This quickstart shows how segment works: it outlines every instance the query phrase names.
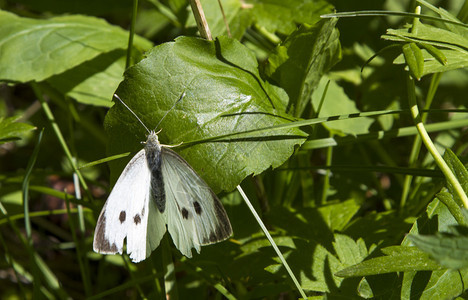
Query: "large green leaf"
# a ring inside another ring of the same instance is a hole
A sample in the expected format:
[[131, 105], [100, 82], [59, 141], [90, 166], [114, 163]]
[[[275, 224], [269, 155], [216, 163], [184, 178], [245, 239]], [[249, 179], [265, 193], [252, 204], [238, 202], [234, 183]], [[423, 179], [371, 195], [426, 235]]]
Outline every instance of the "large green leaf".
[[112, 96], [120, 83], [123, 79], [123, 73], [125, 69], [125, 57], [124, 50], [115, 50], [108, 53], [104, 53], [69, 70], [57, 75], [55, 75], [46, 80], [49, 85], [63, 94], [73, 98], [81, 103], [99, 106], [105, 106], [110, 107], [112, 104]]
[[[126, 49], [128, 41], [128, 33], [120, 28], [109, 24], [103, 20], [91, 17], [76, 15], [52, 18], [47, 20], [32, 19], [20, 17], [8, 12], [0, 11], [0, 70], [0, 80], [25, 82], [33, 80], [40, 81], [70, 69], [103, 53], [118, 49]], [[151, 47], [151, 43], [141, 38], [136, 37], [135, 45], [143, 50]]]
[[311, 95], [324, 73], [328, 71], [332, 66], [338, 62], [341, 57], [341, 51], [338, 31], [334, 28], [338, 19], [322, 20], [313, 26], [304, 25], [288, 37], [284, 43], [276, 49], [275, 53], [270, 56], [266, 72], [276, 82], [285, 89], [289, 96], [291, 109], [296, 116], [300, 116], [311, 99]]
[[[165, 113], [170, 112], [159, 127], [161, 128], [160, 139], [165, 144], [187, 143], [176, 149], [215, 190], [231, 190], [250, 174], [258, 174], [270, 167], [277, 167], [286, 161], [293, 152], [294, 146], [303, 143], [305, 135], [298, 129], [276, 129], [208, 142], [188, 143], [196, 140], [288, 123], [292, 119], [285, 114], [283, 105], [285, 94], [262, 81], [258, 74], [256, 59], [250, 51], [237, 41], [222, 37], [213, 42], [195, 38], [182, 37], [173, 42], [160, 45], [148, 53], [146, 59], [126, 71], [124, 80], [119, 87], [117, 93], [150, 129], [154, 129]], [[147, 133], [130, 112], [121, 105], [116, 105], [109, 111], [105, 122], [106, 128], [110, 135], [109, 149], [112, 154], [141, 149], [140, 143]], [[186, 95], [173, 110], [169, 111], [184, 91]], [[120, 173], [124, 162], [117, 162], [114, 174]]]

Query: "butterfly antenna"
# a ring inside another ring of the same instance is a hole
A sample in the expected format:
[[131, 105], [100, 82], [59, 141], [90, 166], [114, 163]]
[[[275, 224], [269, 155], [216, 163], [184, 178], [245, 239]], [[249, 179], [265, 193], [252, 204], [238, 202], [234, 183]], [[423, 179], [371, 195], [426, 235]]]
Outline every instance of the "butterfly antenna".
[[175, 106], [185, 97], [186, 93], [185, 90], [180, 97], [172, 106], [165, 114], [161, 119], [155, 128], [158, 128], [160, 124], [161, 124], [164, 119], [172, 109], [174, 109]]
[[151, 132], [141, 120], [131, 108], [130, 110], [130, 107], [121, 99], [120, 98], [117, 94], [114, 94], [115, 99], [116, 98], [129, 110], [143, 126], [148, 132], [148, 133], [152, 133]]

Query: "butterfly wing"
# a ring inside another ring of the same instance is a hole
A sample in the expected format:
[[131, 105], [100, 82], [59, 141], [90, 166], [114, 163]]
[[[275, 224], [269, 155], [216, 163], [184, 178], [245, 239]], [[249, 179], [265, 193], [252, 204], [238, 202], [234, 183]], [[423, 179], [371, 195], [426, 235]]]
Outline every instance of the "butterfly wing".
[[122, 253], [124, 238], [127, 237], [127, 252], [134, 262], [139, 262], [149, 256], [152, 250], [158, 246], [166, 230], [164, 218], [151, 201], [150, 186], [151, 174], [146, 161], [145, 150], [143, 149], [134, 156], [127, 165], [120, 176], [104, 206], [99, 217], [96, 228], [93, 245], [94, 252], [105, 254], [109, 254]]
[[200, 253], [200, 246], [226, 240], [232, 233], [232, 229], [226, 213], [221, 203], [215, 194], [190, 166], [186, 161], [173, 151], [167, 148], [161, 148], [162, 162], [162, 171], [166, 196], [166, 216], [168, 229], [174, 243], [181, 253], [187, 257], [192, 257], [191, 249], [194, 248]]

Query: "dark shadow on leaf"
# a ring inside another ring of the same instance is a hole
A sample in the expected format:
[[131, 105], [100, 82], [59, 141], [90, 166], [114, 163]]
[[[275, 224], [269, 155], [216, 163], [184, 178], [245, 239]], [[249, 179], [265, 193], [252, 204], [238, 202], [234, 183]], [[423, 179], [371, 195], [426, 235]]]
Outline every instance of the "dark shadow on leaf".
[[287, 261], [295, 274], [302, 274], [312, 281], [316, 280], [312, 272], [312, 265], [322, 262], [314, 262], [313, 259], [317, 245], [320, 245], [327, 249], [330, 253], [334, 253], [334, 251], [332, 243], [334, 239], [333, 234], [330, 229], [317, 210], [312, 208], [303, 208], [298, 212], [293, 212], [284, 207], [274, 207], [266, 217], [275, 227], [280, 228], [286, 232], [284, 235], [294, 237], [294, 242], [296, 249], [289, 254]]
[[417, 223], [418, 233], [421, 234], [428, 235], [435, 234], [439, 229], [439, 220], [438, 222], [439, 215], [437, 214], [429, 218], [426, 211], [418, 218]]
[[302, 140], [306, 137], [298, 135], [271, 135], [269, 136], [257, 136], [251, 137], [235, 138], [217, 139], [216, 137], [212, 139], [206, 139], [202, 141], [190, 142], [185, 143], [180, 146], [181, 149], [184, 149], [188, 147], [200, 144], [209, 143], [223, 143], [246, 142], [250, 142], [273, 141], [280, 141], [285, 140], [300, 139]]
[[276, 108], [272, 100], [267, 92], [264, 88], [262, 83], [258, 77], [250, 71], [243, 68], [229, 61], [225, 58], [223, 57], [221, 47], [219, 40], [220, 39], [216, 39], [214, 42], [216, 51], [216, 57], [221, 61], [231, 66], [239, 69], [251, 75], [257, 82], [262, 90], [269, 101], [273, 109], [277, 109]]
[[426, 289], [431, 278], [432, 272], [430, 271], [420, 271], [418, 272], [417, 272], [412, 281], [411, 286], [411, 299], [420, 299], [420, 298], [422, 294], [425, 290]]
[[329, 291], [332, 293], [339, 293], [339, 289], [334, 280], [333, 272], [332, 271], [330, 265], [330, 258], [328, 255], [324, 262], [323, 272], [325, 280], [327, 286]]
[[[52, 76], [46, 81], [55, 88], [59, 89], [63, 93], [65, 94], [72, 90], [79, 84], [96, 74], [103, 72], [117, 60], [125, 55], [125, 51], [121, 49], [117, 49], [106, 53], [101, 54], [92, 59], [62, 73]], [[103, 99], [107, 101], [111, 99], [109, 99]]]

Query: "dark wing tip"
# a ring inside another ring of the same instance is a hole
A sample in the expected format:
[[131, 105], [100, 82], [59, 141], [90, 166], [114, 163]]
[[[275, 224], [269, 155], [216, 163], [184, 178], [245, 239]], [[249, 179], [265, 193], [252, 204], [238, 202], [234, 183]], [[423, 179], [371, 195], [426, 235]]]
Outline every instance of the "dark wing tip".
[[110, 244], [109, 240], [105, 238], [105, 228], [106, 220], [105, 216], [101, 214], [101, 216], [99, 217], [95, 231], [94, 239], [93, 244], [93, 250], [98, 253], [105, 254], [114, 254], [118, 252], [120, 252], [115, 243]]
[[222, 204], [215, 194], [211, 191], [213, 198], [213, 202], [215, 210], [217, 221], [217, 225], [214, 232], [211, 232], [208, 238], [203, 238], [202, 244], [205, 245], [220, 242], [225, 240], [229, 238], [232, 234], [232, 228], [229, 219], [225, 210]]

